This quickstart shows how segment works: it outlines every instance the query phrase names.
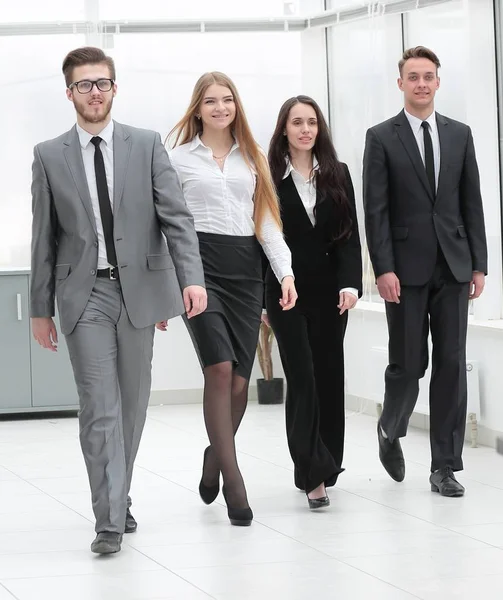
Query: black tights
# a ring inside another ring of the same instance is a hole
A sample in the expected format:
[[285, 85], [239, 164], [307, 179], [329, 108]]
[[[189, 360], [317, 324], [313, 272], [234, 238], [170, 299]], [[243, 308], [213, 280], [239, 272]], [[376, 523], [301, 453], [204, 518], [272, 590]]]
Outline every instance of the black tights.
[[233, 366], [231, 362], [227, 361], [204, 368], [204, 384], [203, 407], [205, 423], [211, 447], [207, 455], [203, 477], [203, 483], [207, 486], [215, 486], [221, 470], [229, 506], [235, 508], [247, 508], [248, 504], [244, 482], [238, 466], [234, 438], [241, 422], [247, 406], [249, 381], [244, 378], [233, 373]]

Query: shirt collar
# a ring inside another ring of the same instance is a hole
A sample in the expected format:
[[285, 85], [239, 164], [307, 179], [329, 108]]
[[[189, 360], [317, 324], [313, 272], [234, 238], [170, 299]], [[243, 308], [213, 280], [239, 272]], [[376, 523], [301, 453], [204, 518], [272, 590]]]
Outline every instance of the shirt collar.
[[[190, 143], [189, 151], [191, 152], [201, 147], [207, 150], [211, 151], [211, 149], [206, 146], [205, 146], [200, 137], [200, 134], [196, 134], [196, 135]], [[234, 149], [239, 148], [239, 144], [236, 139], [230, 151], [229, 150], [229, 155]]]
[[[417, 134], [421, 129], [421, 125], [423, 121], [417, 117], [411, 114], [406, 110], [404, 109], [405, 114], [414, 133]], [[436, 124], [436, 113], [432, 111], [432, 113], [426, 120], [429, 124], [432, 131]]]
[[[285, 173], [283, 177], [283, 179], [285, 179], [293, 172], [297, 173], [300, 177], [302, 177], [294, 168], [291, 162], [287, 156], [286, 159], [286, 168]], [[318, 160], [317, 160], [316, 156], [313, 156], [313, 170], [318, 170], [319, 168]]]
[[[113, 148], [113, 140], [114, 124], [113, 120], [110, 120], [106, 127], [97, 134], [105, 142], [108, 147]], [[96, 136], [84, 130], [77, 122], [76, 126], [80, 144], [83, 149], [87, 148], [92, 138]]]

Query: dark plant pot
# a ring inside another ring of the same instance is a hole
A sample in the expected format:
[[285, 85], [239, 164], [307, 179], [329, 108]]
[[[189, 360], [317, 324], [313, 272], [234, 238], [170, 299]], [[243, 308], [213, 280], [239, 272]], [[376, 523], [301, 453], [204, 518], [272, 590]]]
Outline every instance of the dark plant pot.
[[273, 404], [279, 404], [283, 403], [283, 395], [284, 391], [283, 380], [282, 378], [274, 378], [270, 380], [258, 379], [257, 380], [258, 403], [266, 405]]

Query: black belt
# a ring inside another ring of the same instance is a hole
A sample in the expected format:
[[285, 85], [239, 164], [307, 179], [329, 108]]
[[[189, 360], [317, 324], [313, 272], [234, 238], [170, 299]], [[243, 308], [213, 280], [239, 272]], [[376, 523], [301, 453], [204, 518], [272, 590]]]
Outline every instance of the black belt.
[[98, 269], [96, 273], [97, 277], [106, 278], [114, 281], [119, 280], [119, 274], [118, 267], [109, 267], [111, 268]]

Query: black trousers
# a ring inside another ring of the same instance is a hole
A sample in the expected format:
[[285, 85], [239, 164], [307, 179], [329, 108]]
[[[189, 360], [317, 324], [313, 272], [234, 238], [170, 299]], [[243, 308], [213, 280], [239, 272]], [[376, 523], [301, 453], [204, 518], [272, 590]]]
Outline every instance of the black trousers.
[[334, 486], [342, 470], [345, 424], [343, 340], [347, 323], [347, 313], [340, 316], [336, 307], [338, 300], [338, 292], [325, 298], [326, 294], [320, 287], [318, 294], [315, 290], [299, 290], [299, 298], [295, 307], [288, 311], [283, 311], [279, 305], [277, 289], [266, 287], [266, 305], [269, 318], [277, 340], [287, 384], [286, 405], [286, 426], [289, 449], [295, 468], [295, 485], [308, 493], [323, 483], [327, 486]]
[[385, 373], [385, 394], [381, 425], [391, 441], [406, 435], [409, 420], [417, 400], [419, 389], [419, 379], [423, 377], [428, 365], [428, 335], [431, 330], [432, 344], [432, 372], [430, 384], [430, 441], [432, 458], [431, 471], [448, 465], [456, 471], [463, 469], [462, 457], [467, 409], [466, 344], [469, 292], [469, 283], [458, 283], [454, 278], [440, 250], [439, 257], [432, 279], [425, 286], [401, 286], [400, 304], [385, 302], [389, 334], [389, 364]]

